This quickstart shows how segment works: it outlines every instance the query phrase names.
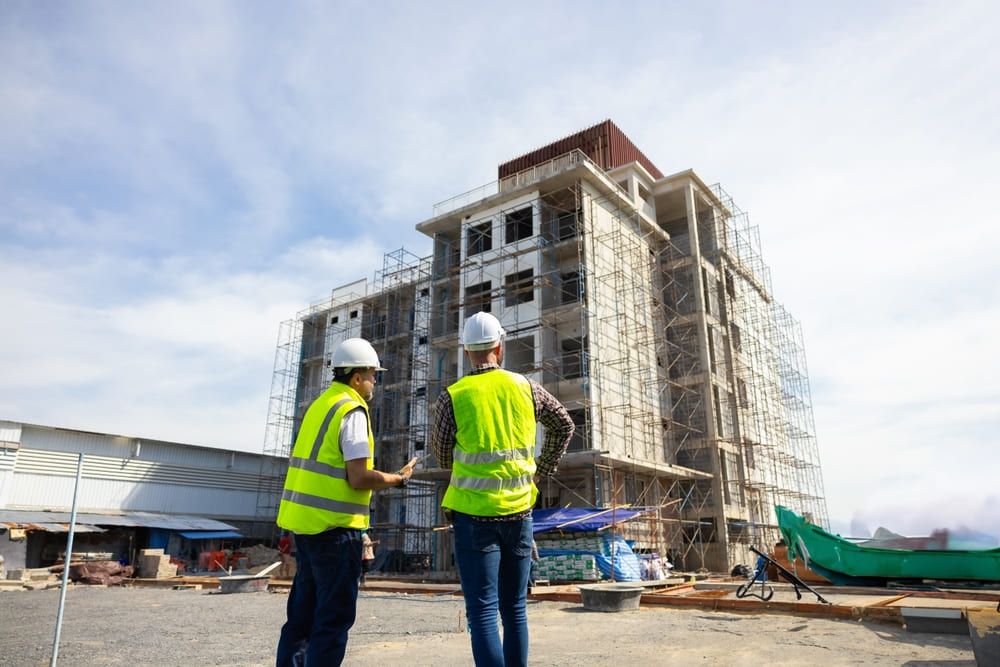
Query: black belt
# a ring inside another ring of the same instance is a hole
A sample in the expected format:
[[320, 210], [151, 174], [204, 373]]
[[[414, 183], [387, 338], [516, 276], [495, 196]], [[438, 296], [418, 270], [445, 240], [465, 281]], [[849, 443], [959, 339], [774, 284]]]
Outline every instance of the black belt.
[[348, 531], [355, 531], [360, 533], [362, 529], [349, 528], [345, 527], [331, 527], [326, 530], [319, 533], [313, 534], [305, 534], [295, 533], [307, 537], [313, 537], [321, 535], [334, 535], [342, 533], [346, 533]]
[[509, 515], [493, 516], [482, 516], [472, 515], [445, 508], [444, 512], [446, 519], [451, 520], [453, 515], [461, 515], [475, 521], [482, 522], [501, 522], [522, 520], [531, 516], [531, 509]]

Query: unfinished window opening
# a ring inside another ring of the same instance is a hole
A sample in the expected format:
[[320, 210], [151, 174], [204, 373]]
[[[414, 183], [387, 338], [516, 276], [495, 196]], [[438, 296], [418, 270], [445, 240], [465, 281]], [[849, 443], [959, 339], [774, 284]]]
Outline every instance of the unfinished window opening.
[[638, 195], [641, 200], [646, 203], [649, 203], [651, 199], [651, 193], [649, 189], [640, 183], [638, 186]]
[[661, 224], [661, 226], [668, 234], [672, 238], [680, 236], [686, 236], [688, 233], [688, 226], [687, 219], [682, 217], [677, 219], [668, 221]]
[[573, 409], [568, 412], [575, 426], [574, 432], [568, 445], [568, 451], [584, 451], [587, 447], [586, 430], [585, 426], [586, 418], [586, 409]]
[[583, 374], [583, 342], [582, 338], [576, 338], [572, 339], [566, 339], [561, 342], [562, 358], [562, 374], [565, 379], [581, 378]]
[[532, 209], [530, 206], [510, 213], [505, 216], [505, 243], [509, 244], [517, 241], [529, 238], [533, 235], [533, 218]]
[[716, 361], [715, 338], [715, 329], [709, 325], [708, 330], [709, 334], [707, 338], [709, 357], [710, 368], [715, 370]]
[[513, 306], [522, 303], [534, 301], [533, 269], [527, 269], [516, 273], [510, 274], [505, 277], [505, 306]]
[[630, 505], [643, 504], [645, 501], [644, 497], [646, 488], [646, 482], [631, 475], [627, 475], [623, 481], [623, 500], [625, 504]]
[[339, 321], [339, 316], [333, 316], [331, 319], [331, 324], [337, 324]]
[[491, 302], [490, 293], [492, 288], [491, 281], [487, 281], [475, 285], [467, 286], [465, 294], [465, 300], [466, 304], [465, 315], [469, 317], [478, 312], [491, 312]]
[[561, 241], [575, 237], [577, 234], [577, 222], [580, 211], [567, 211], [559, 215], [557, 219], [557, 238]]
[[737, 502], [743, 499], [742, 488], [742, 481], [743, 475], [736, 454], [728, 451], [720, 451], [720, 458], [722, 462], [722, 467], [724, 490], [724, 502], [729, 503]]
[[560, 274], [561, 283], [560, 298], [560, 304], [565, 304], [574, 303], [580, 301], [581, 288], [580, 275], [578, 271], [571, 271]]
[[358, 313], [357, 309], [352, 311], [351, 310], [349, 315], [350, 319], [355, 319], [358, 317]]
[[[715, 517], [707, 516], [686, 524], [683, 528], [683, 532], [687, 541], [692, 544], [705, 544], [715, 542]], [[712, 496], [710, 482], [697, 481], [688, 496], [692, 500], [692, 504], [699, 507], [712, 503]]]
[[715, 406], [715, 417], [716, 433], [720, 435], [723, 433], [723, 407], [720, 400], [720, 394], [718, 386], [713, 386], [712, 389], [713, 398]]
[[383, 338], [386, 334], [386, 324], [387, 318], [385, 314], [379, 314], [374, 317], [374, 321], [372, 323], [372, 332], [371, 334], [373, 338]]
[[511, 371], [519, 373], [524, 373], [532, 371], [536, 369], [534, 349], [535, 351], [534, 336], [523, 336], [516, 338], [510, 338], [505, 341], [504, 346], [504, 352], [505, 368]]
[[730, 323], [730, 329], [732, 345], [733, 349], [738, 352], [742, 351], [741, 329], [734, 323]]
[[478, 225], [470, 226], [467, 231], [467, 255], [470, 256], [484, 252], [492, 249], [492, 223], [489, 221]]
[[735, 287], [734, 279], [733, 274], [730, 270], [726, 269], [724, 273], [726, 285], [726, 291], [728, 295], [732, 298], [736, 298]]
[[747, 502], [746, 481], [747, 477], [745, 468], [742, 464], [742, 461], [736, 453], [731, 453], [730, 456], [733, 463], [734, 474], [737, 476], [736, 492], [738, 496], [738, 503], [745, 506]]
[[734, 522], [727, 525], [729, 540], [732, 543], [751, 544], [753, 536], [750, 525], [742, 522]]
[[723, 490], [724, 503], [728, 504], [732, 504], [732, 499], [730, 487], [731, 482], [729, 474], [730, 464], [727, 453], [720, 450], [719, 454], [720, 458], [722, 484]]
[[535, 508], [540, 509], [544, 509], [561, 506], [560, 498], [558, 494], [552, 495], [545, 495], [540, 492], [536, 501]]
[[702, 269], [703, 292], [703, 296], [705, 304], [705, 310], [707, 315], [718, 318], [719, 314], [717, 303], [717, 289], [713, 289], [713, 282], [709, 278], [708, 272]]
[[460, 239], [455, 239], [440, 233], [435, 236], [435, 254], [439, 263], [442, 272], [447, 273], [452, 271], [461, 265], [461, 244]]

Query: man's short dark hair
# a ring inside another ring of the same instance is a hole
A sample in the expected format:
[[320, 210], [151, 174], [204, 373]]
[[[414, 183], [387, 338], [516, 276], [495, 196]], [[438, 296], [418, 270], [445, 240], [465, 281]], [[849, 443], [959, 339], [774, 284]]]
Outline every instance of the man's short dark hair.
[[350, 384], [350, 380], [354, 373], [361, 372], [365, 369], [354, 367], [356, 368], [347, 368], [339, 367], [334, 369], [334, 374], [333, 381], [344, 384]]

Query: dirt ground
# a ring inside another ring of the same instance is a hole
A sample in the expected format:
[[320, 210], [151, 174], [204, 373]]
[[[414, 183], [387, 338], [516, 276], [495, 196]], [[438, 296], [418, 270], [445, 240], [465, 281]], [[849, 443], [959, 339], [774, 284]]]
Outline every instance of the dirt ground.
[[[693, 609], [644, 606], [637, 611], [606, 613], [585, 610], [579, 603], [529, 600], [530, 662], [535, 666], [618, 665], [950, 665], [976, 665], [968, 635], [910, 633], [894, 624], [770, 614], [740, 614]], [[283, 592], [221, 593], [215, 591], [81, 586], [68, 589], [58, 653], [59, 665], [271, 665], [287, 599]], [[462, 598], [450, 595], [361, 592], [357, 623], [351, 632], [345, 665], [467, 666], [472, 664]], [[0, 592], [0, 664], [21, 666], [50, 664], [60, 590]]]

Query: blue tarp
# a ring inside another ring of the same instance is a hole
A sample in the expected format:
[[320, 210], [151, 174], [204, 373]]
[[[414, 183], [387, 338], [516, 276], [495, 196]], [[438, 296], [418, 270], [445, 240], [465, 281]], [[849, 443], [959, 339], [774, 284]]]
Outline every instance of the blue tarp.
[[188, 539], [212, 539], [235, 538], [239, 538], [243, 537], [240, 533], [232, 531], [186, 531], [178, 533]]
[[613, 523], [619, 523], [633, 518], [638, 515], [655, 510], [656, 508], [627, 509], [621, 508], [612, 509], [590, 508], [553, 508], [549, 509], [537, 509], [532, 511], [533, 527], [533, 532], [537, 533], [553, 530], [560, 530], [570, 532], [577, 532], [596, 531], [608, 527]]

